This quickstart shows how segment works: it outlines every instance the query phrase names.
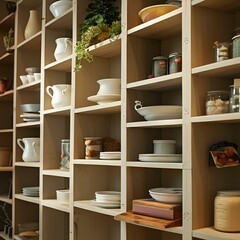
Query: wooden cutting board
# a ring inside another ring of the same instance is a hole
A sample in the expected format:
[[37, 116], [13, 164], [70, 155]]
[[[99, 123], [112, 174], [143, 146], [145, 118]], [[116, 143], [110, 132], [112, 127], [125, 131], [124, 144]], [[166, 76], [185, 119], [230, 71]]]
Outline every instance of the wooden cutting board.
[[128, 212], [122, 213], [118, 215], [115, 216], [115, 220], [124, 221], [128, 223], [134, 224], [138, 225], [151, 227], [159, 229], [165, 229], [165, 228], [181, 226], [182, 224], [182, 218], [173, 220], [169, 220], [156, 218], [142, 215], [138, 214], [135, 214], [130, 211]]

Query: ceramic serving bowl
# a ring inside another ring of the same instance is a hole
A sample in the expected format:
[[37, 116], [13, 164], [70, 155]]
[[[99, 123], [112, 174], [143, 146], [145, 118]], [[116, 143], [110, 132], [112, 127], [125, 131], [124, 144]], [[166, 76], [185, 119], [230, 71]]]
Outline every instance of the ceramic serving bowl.
[[62, 0], [58, 1], [57, 1], [51, 4], [49, 8], [54, 17], [58, 17], [64, 13], [65, 12], [72, 7], [72, 1]]
[[158, 17], [159, 17], [176, 9], [180, 7], [179, 6], [171, 4], [162, 4], [158, 5], [155, 5], [147, 7], [141, 10], [138, 14], [141, 18], [143, 22], [146, 22]]
[[31, 112], [35, 112], [35, 113], [40, 111], [40, 104], [22, 104], [21, 106], [20, 104], [21, 111], [24, 113]]
[[70, 193], [69, 189], [63, 189], [61, 190], [56, 190], [57, 201], [60, 203], [65, 204], [69, 204], [69, 193]]
[[182, 189], [180, 188], [154, 188], [149, 190], [149, 194], [157, 201], [165, 203], [181, 203], [182, 201]]

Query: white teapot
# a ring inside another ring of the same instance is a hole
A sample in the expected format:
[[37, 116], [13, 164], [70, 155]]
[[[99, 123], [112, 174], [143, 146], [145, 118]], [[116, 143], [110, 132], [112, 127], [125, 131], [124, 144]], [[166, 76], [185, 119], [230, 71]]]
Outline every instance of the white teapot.
[[56, 84], [58, 85], [48, 86], [46, 87], [46, 91], [48, 95], [52, 98], [51, 103], [54, 109], [55, 108], [56, 108], [68, 106], [71, 104], [71, 85], [67, 84]]
[[59, 38], [55, 40], [56, 44], [57, 44], [56, 48], [54, 52], [54, 56], [57, 61], [61, 60], [71, 55], [72, 53], [72, 39], [70, 38]]
[[19, 146], [23, 151], [22, 157], [23, 161], [28, 162], [39, 162], [40, 160], [40, 138], [23, 138], [21, 139], [17, 139], [17, 142]]

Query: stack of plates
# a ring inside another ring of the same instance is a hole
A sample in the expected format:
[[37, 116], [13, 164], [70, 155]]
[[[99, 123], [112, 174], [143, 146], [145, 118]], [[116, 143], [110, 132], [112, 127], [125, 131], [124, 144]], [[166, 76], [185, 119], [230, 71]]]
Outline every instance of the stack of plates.
[[175, 163], [182, 162], [182, 154], [139, 154], [139, 159], [140, 161], [153, 162], [164, 162], [168, 163], [170, 162]]
[[100, 159], [111, 160], [116, 160], [121, 159], [121, 152], [117, 152], [118, 151], [114, 152], [100, 152]]
[[25, 113], [27, 112], [23, 113], [19, 116], [24, 119], [22, 120], [25, 122], [30, 122], [39, 121], [40, 119], [40, 114], [38, 113]]
[[23, 195], [26, 196], [35, 197], [39, 197], [39, 187], [37, 186], [35, 187], [26, 187], [22, 188], [23, 192]]
[[100, 207], [107, 208], [120, 208], [120, 202], [121, 196], [120, 192], [114, 191], [98, 191], [100, 192], [95, 192], [96, 199], [94, 204]]

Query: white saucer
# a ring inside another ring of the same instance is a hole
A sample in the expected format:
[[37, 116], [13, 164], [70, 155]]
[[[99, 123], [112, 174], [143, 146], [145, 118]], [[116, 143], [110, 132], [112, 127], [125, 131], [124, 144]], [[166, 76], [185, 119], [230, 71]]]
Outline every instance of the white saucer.
[[120, 208], [121, 204], [119, 203], [108, 203], [98, 202], [95, 200], [93, 200], [94, 204], [99, 207], [106, 208]]
[[23, 118], [23, 121], [28, 122], [33, 122], [41, 120], [38, 118], [32, 119], [34, 118]]
[[120, 100], [121, 98], [122, 97], [118, 94], [107, 94], [105, 95], [96, 95], [88, 97], [87, 100], [94, 102], [97, 102], [98, 104], [102, 104], [111, 102]]
[[20, 117], [25, 118], [30, 118], [28, 119], [32, 118], [37, 119], [35, 118], [40, 118], [40, 114], [38, 113], [24, 113], [20, 115]]
[[177, 163], [182, 162], [182, 154], [139, 154], [139, 159], [140, 161], [153, 162], [168, 162]]
[[100, 159], [105, 160], [119, 160], [122, 158], [119, 156], [100, 156]]

